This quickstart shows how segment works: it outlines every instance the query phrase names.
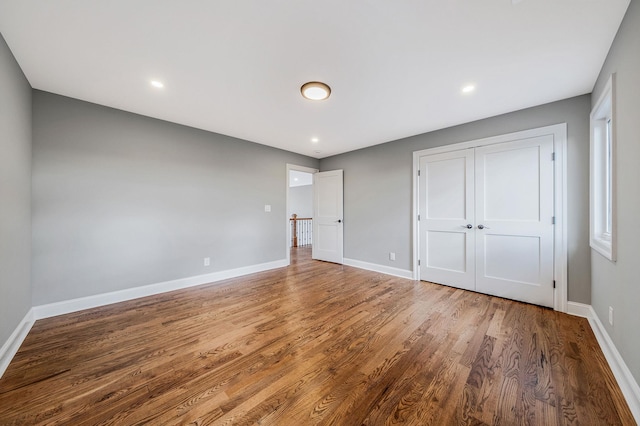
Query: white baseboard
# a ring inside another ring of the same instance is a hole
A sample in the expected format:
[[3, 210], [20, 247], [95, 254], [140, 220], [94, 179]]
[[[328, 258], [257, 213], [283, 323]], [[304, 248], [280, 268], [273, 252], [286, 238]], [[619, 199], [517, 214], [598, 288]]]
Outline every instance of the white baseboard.
[[606, 359], [613, 373], [631, 411], [637, 423], [640, 424], [640, 387], [630, 371], [598, 316], [592, 306], [575, 302], [568, 302], [568, 313], [574, 315], [587, 318]]
[[573, 302], [569, 301], [567, 304], [567, 313], [571, 315], [587, 318], [588, 319], [592, 317], [594, 311], [591, 306], [583, 303]]
[[4, 344], [0, 349], [0, 378], [1, 378], [29, 332], [35, 321], [33, 310], [31, 308]]
[[[287, 266], [286, 259], [229, 270], [175, 280], [129, 289], [33, 307], [25, 316], [8, 339], [0, 349], [0, 378], [3, 375], [35, 321], [35, 320], [143, 297], [204, 284]], [[640, 388], [607, 332], [592, 306], [575, 302], [568, 302], [568, 313], [574, 315], [587, 318], [598, 342], [607, 360], [636, 421], [640, 425]], [[346, 258], [342, 261], [345, 265], [408, 279], [412, 279], [412, 272], [405, 270]]]
[[138, 287], [58, 302], [33, 307], [35, 320], [41, 319], [125, 301], [209, 283], [287, 266], [286, 259], [270, 262], [196, 276], [179, 279]]
[[2, 376], [36, 320], [79, 311], [148, 296], [228, 279], [287, 266], [289, 264], [286, 259], [201, 275], [174, 280], [112, 292], [95, 295], [37, 306], [32, 308], [0, 349], [0, 378]]
[[353, 259], [343, 258], [343, 264], [345, 265], [376, 272], [408, 279], [413, 279], [413, 275], [412, 271], [376, 264], [361, 261]]

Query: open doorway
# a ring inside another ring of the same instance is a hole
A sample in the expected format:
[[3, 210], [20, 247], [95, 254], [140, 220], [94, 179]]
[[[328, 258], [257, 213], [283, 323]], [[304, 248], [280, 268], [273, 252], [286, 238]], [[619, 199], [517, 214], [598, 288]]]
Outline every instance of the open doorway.
[[313, 174], [319, 170], [301, 166], [287, 165], [287, 260], [290, 262], [291, 251], [300, 248], [311, 249], [313, 242]]
[[288, 214], [290, 222], [290, 230], [291, 234], [290, 243], [291, 248], [305, 247], [310, 248], [313, 242], [313, 174], [295, 170], [291, 170], [289, 174], [289, 209]]

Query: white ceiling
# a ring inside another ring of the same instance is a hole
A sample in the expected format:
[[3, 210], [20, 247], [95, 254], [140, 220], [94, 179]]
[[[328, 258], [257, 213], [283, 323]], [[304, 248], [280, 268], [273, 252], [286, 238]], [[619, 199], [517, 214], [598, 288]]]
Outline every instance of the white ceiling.
[[[319, 0], [170, 0], [0, 0], [0, 29], [31, 85], [35, 88], [236, 137], [319, 158], [590, 92], [630, 0], [526, 0], [514, 3], [510, 0], [371, 0], [365, 1]], [[327, 101], [314, 102], [301, 98], [299, 87], [311, 79], [329, 83], [333, 93]], [[471, 82], [478, 88], [465, 96], [460, 89]], [[165, 89], [151, 88], [151, 79], [163, 81]]]

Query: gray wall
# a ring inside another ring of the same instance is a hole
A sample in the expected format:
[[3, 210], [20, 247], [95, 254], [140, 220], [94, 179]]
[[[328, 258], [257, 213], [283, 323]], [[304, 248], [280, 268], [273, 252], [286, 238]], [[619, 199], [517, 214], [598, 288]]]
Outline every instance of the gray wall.
[[[640, 301], [640, 228], [638, 224], [640, 216], [640, 168], [638, 164], [640, 157], [640, 2], [632, 0], [598, 79], [593, 94], [592, 103], [597, 101], [611, 73], [616, 72], [617, 84], [616, 114], [617, 143], [615, 156], [617, 163], [617, 192], [618, 254], [616, 263], [612, 263], [596, 252], [592, 251], [592, 305], [634, 376], [636, 381], [640, 382], [640, 312], [638, 305]], [[608, 310], [610, 305], [614, 308], [614, 327], [608, 324]]]
[[32, 306], [32, 297], [30, 280], [31, 238], [31, 88], [1, 35], [0, 36], [0, 347], [4, 344]]
[[289, 217], [294, 213], [298, 215], [298, 217], [305, 218], [309, 218], [313, 216], [313, 185], [305, 185], [303, 186], [289, 187]]
[[[344, 198], [345, 202], [344, 225], [344, 254], [346, 258], [411, 270], [412, 230], [412, 153], [419, 150], [560, 123], [567, 122], [568, 138], [568, 296], [571, 301], [590, 303], [590, 253], [588, 239], [588, 209], [589, 127], [590, 95], [586, 95], [553, 103], [371, 147], [321, 160], [320, 166], [322, 171], [344, 169]], [[388, 252], [396, 252], [396, 261], [389, 261]]]
[[[285, 259], [287, 213], [285, 203], [287, 186], [286, 163], [318, 168], [318, 160], [244, 141], [39, 91], [33, 91], [33, 283], [34, 305], [38, 305], [224, 270]], [[203, 267], [203, 257], [211, 257], [211, 266]], [[273, 206], [270, 213], [265, 213], [265, 204]]]

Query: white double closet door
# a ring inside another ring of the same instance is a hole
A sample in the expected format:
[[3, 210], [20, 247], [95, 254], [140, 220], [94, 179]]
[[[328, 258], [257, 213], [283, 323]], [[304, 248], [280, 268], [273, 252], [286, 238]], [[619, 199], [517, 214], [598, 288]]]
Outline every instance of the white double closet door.
[[553, 277], [554, 263], [554, 193], [553, 136], [541, 136], [492, 145], [419, 157], [419, 223], [420, 279], [544, 306], [552, 307], [554, 302]]

